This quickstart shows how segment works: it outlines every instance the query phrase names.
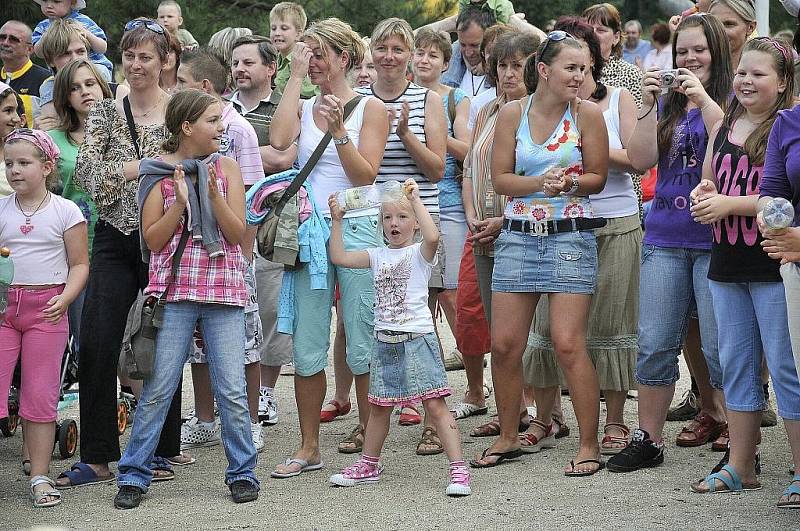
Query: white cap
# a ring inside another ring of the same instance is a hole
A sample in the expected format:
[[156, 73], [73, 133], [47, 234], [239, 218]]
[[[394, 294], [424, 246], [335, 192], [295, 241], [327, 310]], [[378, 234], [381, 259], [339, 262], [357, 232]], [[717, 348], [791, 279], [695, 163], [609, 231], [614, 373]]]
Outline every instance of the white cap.
[[796, 18], [800, 9], [800, 0], [780, 0], [781, 3], [786, 10], [789, 14]]
[[[76, 0], [76, 4], [74, 9], [79, 10], [85, 9], [86, 7], [86, 0]], [[42, 0], [35, 0], [37, 4], [41, 5], [42, 4]]]

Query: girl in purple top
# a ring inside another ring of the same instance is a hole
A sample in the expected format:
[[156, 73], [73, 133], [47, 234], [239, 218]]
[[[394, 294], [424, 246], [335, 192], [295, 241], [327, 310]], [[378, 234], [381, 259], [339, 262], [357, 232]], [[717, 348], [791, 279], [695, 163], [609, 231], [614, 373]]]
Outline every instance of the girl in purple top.
[[711, 262], [708, 275], [719, 332], [719, 351], [729, 423], [730, 446], [725, 456], [708, 477], [692, 485], [692, 490], [699, 493], [750, 490], [761, 488], [756, 476], [759, 470], [757, 442], [765, 400], [760, 379], [763, 350], [772, 376], [780, 415], [785, 418], [792, 448], [800, 451], [800, 438], [790, 434], [800, 432], [790, 426], [800, 426], [800, 384], [793, 361], [786, 313], [787, 307], [778, 263], [763, 252], [755, 217], [767, 139], [778, 110], [788, 108], [792, 105], [794, 78], [792, 58], [783, 44], [768, 38], [757, 38], [746, 44], [734, 78], [735, 96], [722, 122], [712, 131], [703, 169], [703, 180], [692, 193], [692, 214], [697, 222], [711, 225], [713, 232]]
[[[700, 182], [702, 161], [707, 145], [707, 130], [722, 118], [723, 113], [717, 102], [725, 102], [732, 86], [728, 42], [721, 24], [715, 17], [694, 15], [684, 19], [677, 28], [673, 42], [674, 65], [678, 70], [677, 87], [665, 87], [666, 93], [657, 103], [656, 98], [662, 90], [662, 75], [656, 68], [651, 68], [643, 77], [643, 109], [627, 149], [631, 164], [642, 170], [657, 164], [659, 172], [653, 205], [645, 221], [645, 232], [640, 271], [639, 351], [635, 376], [639, 386], [639, 428], [635, 431], [630, 446], [609, 460], [610, 471], [627, 472], [663, 464], [662, 430], [678, 376], [678, 359], [690, 316], [696, 306], [699, 318], [703, 350], [708, 366], [712, 386], [720, 390], [722, 381], [717, 346], [717, 332], [707, 277], [710, 258], [711, 228], [694, 222], [689, 211], [689, 193]], [[705, 400], [700, 414], [692, 424], [694, 436], [688, 438], [687, 446], [698, 446], [719, 435], [726, 428], [720, 392], [711, 400]]]

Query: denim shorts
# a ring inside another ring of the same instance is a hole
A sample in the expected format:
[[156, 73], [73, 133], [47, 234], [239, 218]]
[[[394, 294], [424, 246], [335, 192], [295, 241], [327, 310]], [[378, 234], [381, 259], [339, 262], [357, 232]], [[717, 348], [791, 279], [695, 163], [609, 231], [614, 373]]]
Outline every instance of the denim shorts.
[[707, 250], [662, 247], [644, 243], [642, 251], [640, 274], [641, 295], [639, 299], [638, 353], [635, 376], [639, 384], [653, 386], [670, 386], [679, 379], [678, 359], [687, 333], [688, 322], [696, 308], [699, 321], [702, 349], [709, 372], [712, 387], [722, 390], [722, 374], [719, 355], [717, 325], [707, 277], [711, 253]]
[[395, 343], [386, 343], [376, 340], [376, 349], [370, 364], [369, 402], [380, 406], [407, 405], [430, 399], [449, 396], [451, 392], [440, 353], [438, 340], [435, 333], [431, 332], [403, 342]]
[[727, 408], [732, 411], [751, 412], [761, 412], [766, 405], [761, 381], [762, 353], [767, 362], [780, 417], [791, 420], [800, 420], [800, 385], [794, 363], [788, 325], [786, 298], [782, 282], [764, 282], [734, 283], [709, 281], [719, 330], [719, 353], [722, 370], [724, 393]]
[[462, 205], [440, 208], [440, 221], [441, 239], [444, 249], [444, 289], [457, 289], [458, 281], [461, 259], [468, 229], [466, 223], [465, 213]]
[[503, 229], [495, 242], [495, 255], [492, 279], [492, 292], [556, 293], [593, 294], [595, 289], [597, 266], [597, 247], [594, 233], [590, 231], [577, 231], [558, 233], [542, 236]]

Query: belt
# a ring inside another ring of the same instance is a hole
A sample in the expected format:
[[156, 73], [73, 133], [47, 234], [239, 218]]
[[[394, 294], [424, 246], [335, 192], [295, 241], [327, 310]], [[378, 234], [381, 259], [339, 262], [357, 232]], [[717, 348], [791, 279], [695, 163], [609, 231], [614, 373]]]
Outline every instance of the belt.
[[392, 331], [376, 330], [375, 335], [376, 339], [384, 343], [400, 343], [420, 337], [426, 334], [418, 333]]
[[606, 218], [570, 218], [561, 220], [541, 221], [517, 220], [504, 220], [503, 228], [512, 231], [526, 233], [538, 236], [546, 236], [552, 233], [561, 233], [579, 231], [586, 231], [596, 229], [606, 225]]

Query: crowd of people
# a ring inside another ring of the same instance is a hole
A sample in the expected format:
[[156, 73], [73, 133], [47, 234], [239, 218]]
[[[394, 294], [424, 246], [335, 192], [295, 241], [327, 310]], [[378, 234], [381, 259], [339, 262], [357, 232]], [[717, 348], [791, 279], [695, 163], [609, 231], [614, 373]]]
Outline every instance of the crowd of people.
[[[46, 18], [33, 29], [13, 19], [0, 26], [0, 247], [9, 247], [16, 269], [0, 331], [0, 419], [9, 415], [9, 387], [17, 386], [24, 437], [22, 464], [34, 507], [57, 506], [68, 488], [117, 481], [116, 508], [137, 508], [152, 482], [174, 479], [174, 467], [194, 464], [190, 449], [222, 444], [228, 463], [224, 480], [237, 504], [258, 499], [257, 455], [265, 446], [263, 427], [280, 421], [275, 388], [283, 367], [291, 364], [301, 437], [296, 450], [270, 473], [281, 480], [323, 468], [319, 425], [351, 412], [354, 383], [358, 422], [337, 449], [358, 459], [328, 480], [341, 487], [379, 481], [384, 471], [380, 458], [395, 408], [403, 425], [421, 425], [417, 455], [447, 454], [447, 496], [469, 496], [471, 472], [553, 447], [568, 433], [561, 396], [569, 394], [580, 432], [574, 458], [562, 468], [565, 476], [631, 472], [665, 463], [665, 420], [688, 420], [674, 444], [722, 451], [718, 465], [690, 488], [698, 494], [759, 490], [761, 426], [775, 425], [770, 388], [786, 431], [794, 476], [776, 506], [800, 509], [800, 286], [800, 169], [792, 153], [800, 141], [795, 64], [800, 42], [758, 35], [753, 0], [711, 0], [649, 30], [649, 43], [638, 20], [623, 22], [615, 6], [601, 3], [557, 19], [548, 34], [529, 24], [508, 0], [460, 0], [458, 15], [415, 29], [399, 17], [379, 21], [367, 37], [335, 17], [309, 23], [301, 5], [282, 1], [270, 11], [268, 38], [245, 28], [223, 28], [202, 47], [185, 28], [178, 1], [162, 0], [156, 17], [129, 20], [118, 46], [122, 65], [111, 65], [105, 31], [84, 13], [85, 0], [36, 0]], [[50, 465], [64, 351], [69, 343], [79, 358], [80, 460], [53, 480]], [[155, 302], [159, 325], [150, 376], [136, 381], [124, 369], [123, 339], [130, 335], [137, 303]], [[473, 459], [463, 457], [457, 420], [488, 413], [483, 357], [490, 353], [497, 418], [475, 428], [470, 435], [495, 439]], [[336, 198], [342, 191], [400, 181], [400, 192], [356, 209]], [[130, 439], [121, 454], [115, 403], [120, 389], [138, 399]], [[682, 352], [692, 373], [692, 388], [677, 407], [670, 410]], [[451, 404], [446, 368], [463, 365], [468, 383], [464, 397]], [[191, 363], [194, 409], [181, 419], [184, 363]], [[776, 226], [772, 215], [781, 197], [795, 208], [790, 226]], [[441, 310], [459, 349], [445, 353], [439, 335]], [[634, 390], [639, 394], [636, 429], [624, 417], [625, 402]], [[330, 343], [336, 380], [332, 399], [326, 400]], [[601, 398], [608, 412], [598, 441]], [[798, 3], [785, 0], [786, 9], [797, 18]], [[49, 68], [32, 63], [35, 53]]]

